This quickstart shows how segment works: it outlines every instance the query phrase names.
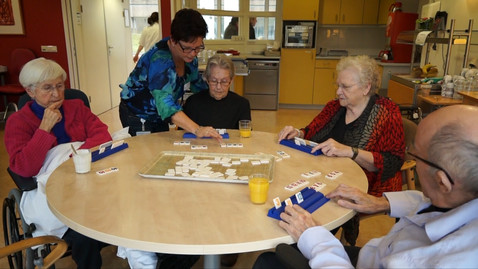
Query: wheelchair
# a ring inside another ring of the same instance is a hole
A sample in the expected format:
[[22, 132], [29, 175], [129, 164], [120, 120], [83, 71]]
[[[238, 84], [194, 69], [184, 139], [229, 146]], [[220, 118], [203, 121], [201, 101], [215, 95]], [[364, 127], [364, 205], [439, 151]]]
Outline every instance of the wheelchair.
[[[14, 243], [28, 238], [32, 238], [32, 232], [36, 229], [35, 225], [26, 223], [20, 209], [20, 203], [23, 191], [28, 191], [36, 188], [36, 181], [32, 178], [25, 178], [16, 174], [8, 168], [6, 169], [18, 187], [11, 189], [7, 197], [4, 199], [3, 204], [2, 217], [4, 234], [5, 246], [7, 246]], [[47, 244], [41, 246], [36, 249], [28, 248], [26, 250], [16, 252], [8, 256], [8, 262], [11, 269], [35, 268], [35, 266], [41, 266], [43, 263], [42, 259], [51, 252], [51, 245]], [[63, 256], [71, 255], [71, 250], [69, 249]]]
[[[32, 190], [38, 187], [35, 179], [30, 177], [28, 178], [22, 177], [7, 168], [9, 174], [15, 183], [17, 187], [9, 192], [8, 197], [4, 199], [2, 215], [4, 232], [5, 246], [9, 245], [24, 239], [31, 238], [33, 232], [36, 228], [34, 224], [27, 224], [24, 219], [20, 211], [20, 203], [23, 192]], [[42, 264], [42, 258], [51, 252], [51, 245], [43, 245], [35, 250], [29, 248], [25, 251], [20, 251], [8, 256], [9, 265], [11, 269], [33, 268], [38, 264]], [[89, 100], [85, 93], [76, 89], [65, 89], [65, 99], [81, 99], [87, 107], [90, 108]], [[20, 98], [18, 102], [18, 109], [20, 109], [31, 99], [29, 95], [25, 93]], [[62, 257], [71, 255], [71, 249], [70, 247]]]

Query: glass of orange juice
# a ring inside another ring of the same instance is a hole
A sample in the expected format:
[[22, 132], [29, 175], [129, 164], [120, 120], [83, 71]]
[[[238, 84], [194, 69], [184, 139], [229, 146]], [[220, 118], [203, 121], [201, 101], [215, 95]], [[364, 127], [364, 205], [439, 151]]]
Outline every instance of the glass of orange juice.
[[240, 120], [239, 123], [239, 128], [240, 136], [244, 138], [247, 138], [251, 136], [251, 121], [249, 120]]
[[262, 204], [266, 203], [269, 186], [269, 180], [266, 174], [257, 173], [250, 176], [248, 186], [249, 184], [250, 196], [251, 202], [255, 204]]

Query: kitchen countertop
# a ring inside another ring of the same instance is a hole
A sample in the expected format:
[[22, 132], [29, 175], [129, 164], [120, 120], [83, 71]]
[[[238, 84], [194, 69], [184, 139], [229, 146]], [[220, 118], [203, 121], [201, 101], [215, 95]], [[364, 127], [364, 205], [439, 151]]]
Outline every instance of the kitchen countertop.
[[[369, 57], [374, 58], [376, 59], [379, 65], [384, 66], [400, 66], [398, 67], [406, 66], [410, 66], [410, 63], [402, 63], [384, 62], [381, 61], [377, 58], [369, 55]], [[344, 56], [325, 56], [317, 55], [316, 58], [316, 60], [339, 60]]]

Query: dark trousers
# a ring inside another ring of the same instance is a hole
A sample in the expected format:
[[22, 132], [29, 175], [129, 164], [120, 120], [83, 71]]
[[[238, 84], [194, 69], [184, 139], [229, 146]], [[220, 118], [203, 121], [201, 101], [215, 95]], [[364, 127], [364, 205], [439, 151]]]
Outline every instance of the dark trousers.
[[169, 126], [168, 122], [159, 120], [158, 122], [146, 121], [144, 122], [144, 126], [140, 118], [135, 115], [131, 112], [126, 104], [122, 100], [119, 106], [119, 114], [121, 123], [123, 127], [129, 127], [129, 134], [132, 136], [136, 136], [138, 132], [142, 131], [148, 131], [152, 133], [167, 131], [169, 131]]
[[[271, 268], [278, 269], [310, 269], [310, 267], [307, 260], [298, 249], [296, 244], [292, 245], [280, 244], [276, 247], [276, 252], [267, 252], [260, 254], [253, 266], [253, 269], [267, 269]], [[344, 246], [345, 250], [350, 259], [353, 266], [355, 267], [357, 263], [360, 249], [359, 247], [351, 246]]]
[[101, 268], [102, 264], [102, 260], [100, 252], [102, 248], [108, 245], [108, 244], [92, 239], [77, 232], [69, 228], [63, 237], [71, 249], [72, 255], [72, 259], [77, 263], [77, 268], [82, 269], [92, 269]]

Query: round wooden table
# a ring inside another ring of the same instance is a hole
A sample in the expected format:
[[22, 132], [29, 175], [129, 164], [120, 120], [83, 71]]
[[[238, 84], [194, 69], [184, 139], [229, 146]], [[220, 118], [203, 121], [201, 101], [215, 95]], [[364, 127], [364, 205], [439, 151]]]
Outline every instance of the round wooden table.
[[[364, 171], [350, 158], [334, 158], [322, 156], [315, 156], [281, 145], [277, 141], [277, 134], [253, 131], [251, 138], [240, 138], [238, 130], [228, 130], [230, 137], [223, 143], [243, 143], [243, 148], [223, 148], [214, 139], [191, 139], [191, 145], [207, 145], [209, 149], [193, 151], [240, 154], [250, 154], [263, 153], [276, 155], [279, 150], [285, 151], [291, 157], [275, 163], [267, 201], [264, 205], [255, 205], [250, 202], [248, 184], [240, 184], [145, 178], [138, 175], [140, 170], [163, 151], [192, 151], [190, 146], [175, 146], [173, 141], [182, 141], [183, 131], [164, 132], [130, 138], [125, 141], [130, 147], [91, 164], [93, 169], [87, 174], [75, 174], [72, 159], [64, 163], [53, 172], [46, 185], [46, 193], [50, 209], [64, 223], [71, 228], [90, 237], [110, 244], [159, 253], [207, 255], [205, 261], [211, 267], [219, 266], [218, 254], [250, 252], [274, 248], [279, 243], [294, 243], [293, 239], [278, 225], [278, 221], [267, 216], [267, 212], [273, 205], [272, 199], [279, 196], [282, 201], [301, 189], [294, 192], [286, 190], [285, 186], [301, 178], [302, 173], [316, 170], [322, 172], [321, 176], [309, 179], [309, 186], [316, 182], [322, 182], [327, 185], [321, 192], [326, 194], [342, 182], [367, 192], [368, 184]], [[330, 201], [313, 213], [314, 218], [328, 229], [336, 228], [351, 218], [356, 212], [339, 207], [334, 201]], [[343, 175], [334, 180], [327, 180], [324, 175], [335, 170], [342, 171]], [[100, 176], [95, 172], [109, 167], [117, 167], [120, 171]]]

